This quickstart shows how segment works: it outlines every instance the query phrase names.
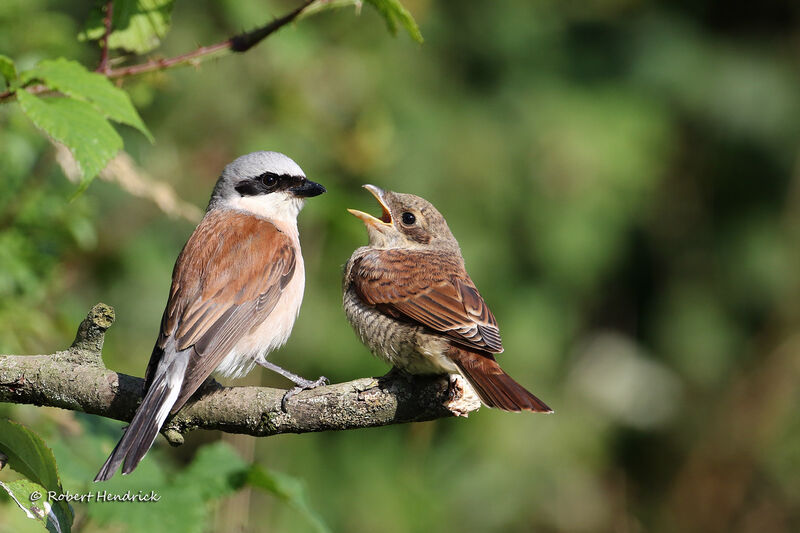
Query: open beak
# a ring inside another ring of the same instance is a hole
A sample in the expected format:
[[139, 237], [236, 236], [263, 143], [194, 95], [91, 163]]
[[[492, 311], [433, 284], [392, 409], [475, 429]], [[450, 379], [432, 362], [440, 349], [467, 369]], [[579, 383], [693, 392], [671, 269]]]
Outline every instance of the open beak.
[[369, 191], [378, 201], [382, 208], [382, 214], [380, 218], [377, 218], [367, 213], [353, 209], [348, 209], [349, 212], [363, 221], [366, 225], [375, 227], [376, 229], [380, 229], [383, 227], [392, 226], [392, 219], [390, 211], [383, 198], [385, 193], [380, 187], [369, 184], [362, 186]]

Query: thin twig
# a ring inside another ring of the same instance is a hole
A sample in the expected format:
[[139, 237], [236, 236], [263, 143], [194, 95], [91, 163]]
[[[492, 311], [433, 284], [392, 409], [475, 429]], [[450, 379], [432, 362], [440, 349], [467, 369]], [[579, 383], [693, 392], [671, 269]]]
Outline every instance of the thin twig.
[[281, 17], [276, 19], [264, 26], [248, 32], [243, 33], [230, 39], [231, 46], [231, 50], [238, 53], [247, 51], [268, 36], [295, 19], [316, 0], [307, 0], [291, 12]]
[[205, 56], [209, 56], [214, 53], [230, 49], [231, 39], [213, 45], [201, 47], [193, 51], [177, 56], [171, 58], [155, 59], [150, 60], [144, 63], [109, 70], [106, 75], [112, 79], [128, 77], [154, 71], [164, 70], [186, 64], [197, 64], [197, 60]]
[[112, 30], [113, 8], [113, 0], [109, 0], [106, 5], [105, 10], [104, 24], [105, 30], [101, 40], [101, 57], [99, 65], [96, 71], [107, 75], [109, 71], [108, 63], [109, 59], [109, 50], [108, 41]]
[[[276, 19], [261, 27], [232, 37], [216, 44], [200, 47], [195, 50], [170, 58], [152, 59], [143, 63], [113, 69], [109, 68], [107, 52], [107, 39], [111, 21], [111, 1], [107, 5], [107, 12], [105, 21], [107, 34], [103, 36], [103, 55], [97, 71], [111, 79], [119, 79], [155, 71], [163, 70], [189, 64], [195, 65], [217, 53], [228, 51], [239, 53], [247, 51], [284, 26], [292, 22], [312, 4], [320, 0], [305, 0], [301, 5], [285, 15]], [[42, 85], [23, 88], [31, 94], [37, 94], [50, 91], [47, 87]], [[15, 99], [15, 92], [8, 90], [0, 94], [0, 104]]]
[[[24, 88], [27, 92], [34, 95], [39, 94], [54, 92], [53, 90], [42, 84], [38, 84], [40, 85], [35, 85]], [[6, 102], [4, 101], [15, 99], [17, 93], [9, 90], [0, 93], [0, 102]]]
[[245, 52], [276, 31], [294, 20], [306, 9], [317, 0], [307, 0], [291, 12], [274, 20], [262, 27], [241, 34], [212, 45], [201, 47], [195, 50], [172, 58], [155, 59], [139, 64], [110, 70], [106, 73], [109, 78], [122, 78], [159, 70], [163, 70], [186, 64], [197, 64], [201, 58], [205, 58], [221, 51]]

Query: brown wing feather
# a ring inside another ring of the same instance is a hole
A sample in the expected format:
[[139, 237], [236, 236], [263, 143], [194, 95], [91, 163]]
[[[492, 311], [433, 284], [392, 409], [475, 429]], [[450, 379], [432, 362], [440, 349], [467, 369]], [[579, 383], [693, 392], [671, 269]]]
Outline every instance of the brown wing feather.
[[503, 349], [498, 327], [495, 318], [464, 269], [463, 262], [458, 255], [397, 250], [369, 251], [358, 260], [351, 272], [355, 289], [363, 301], [394, 317], [412, 320], [451, 337], [458, 343], [471, 348], [499, 354]]
[[272, 223], [255, 217], [237, 213], [216, 211], [207, 215], [187, 242], [175, 266], [169, 300], [163, 316], [160, 334], [148, 370], [148, 381], [156, 366], [169, 338], [174, 337], [177, 351], [193, 349], [186, 372], [181, 393], [172, 410], [178, 410], [220, 363], [238, 341], [260, 325], [266, 319], [277, 303], [282, 291], [294, 275], [296, 261], [294, 248], [288, 236], [278, 230]]

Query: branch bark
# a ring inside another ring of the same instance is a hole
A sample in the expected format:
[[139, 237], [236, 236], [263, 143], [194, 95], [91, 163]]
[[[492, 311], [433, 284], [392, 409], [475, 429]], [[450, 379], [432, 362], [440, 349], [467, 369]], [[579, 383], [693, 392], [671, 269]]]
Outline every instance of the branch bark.
[[[428, 420], [466, 414], [479, 408], [480, 403], [468, 387], [449, 387], [447, 376], [411, 377], [398, 371], [393, 371], [380, 378], [364, 378], [301, 392], [289, 400], [286, 413], [280, 408], [284, 390], [264, 387], [225, 387], [210, 379], [189, 403], [165, 423], [162, 433], [172, 445], [182, 444], [186, 433], [196, 429], [210, 429], [255, 436], [352, 429]], [[105, 332], [114, 322], [114, 310], [103, 303], [95, 305], [80, 326], [73, 344], [66, 350], [48, 355], [0, 355], [0, 398], [2, 402], [56, 407], [98, 415], [122, 421], [130, 421], [142, 397], [144, 380], [109, 370], [104, 366], [101, 355]]]

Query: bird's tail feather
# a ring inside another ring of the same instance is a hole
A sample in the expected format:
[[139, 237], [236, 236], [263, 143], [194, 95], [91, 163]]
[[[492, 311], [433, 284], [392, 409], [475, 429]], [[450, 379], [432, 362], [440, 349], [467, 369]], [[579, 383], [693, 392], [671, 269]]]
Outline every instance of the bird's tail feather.
[[508, 411], [520, 411], [525, 410], [534, 412], [553, 413], [552, 409], [504, 372], [491, 354], [479, 354], [459, 348], [453, 347], [448, 352], [449, 356], [458, 367], [463, 375], [473, 387], [483, 403], [489, 407], [493, 407]]
[[168, 415], [180, 392], [181, 384], [171, 383], [167, 373], [162, 373], [155, 377], [129, 426], [125, 430], [124, 434], [93, 481], [105, 481], [111, 478], [124, 460], [123, 474], [127, 474], [133, 471], [152, 445], [161, 427]]

